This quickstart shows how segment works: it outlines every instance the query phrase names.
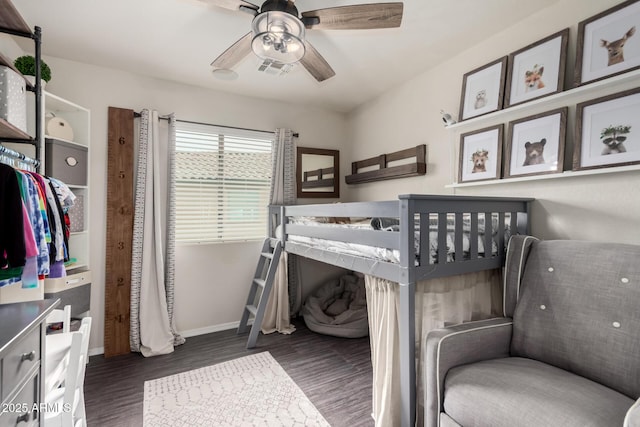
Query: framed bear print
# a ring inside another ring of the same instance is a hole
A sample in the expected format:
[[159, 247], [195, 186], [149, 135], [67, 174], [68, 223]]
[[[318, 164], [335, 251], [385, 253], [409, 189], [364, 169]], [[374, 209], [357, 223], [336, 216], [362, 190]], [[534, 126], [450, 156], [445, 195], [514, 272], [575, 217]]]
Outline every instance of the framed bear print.
[[461, 121], [474, 117], [489, 113], [501, 109], [503, 105], [504, 89], [504, 85], [507, 63], [507, 57], [506, 56], [488, 64], [466, 73], [463, 77], [462, 91], [459, 117]]
[[575, 73], [575, 82], [576, 86], [640, 68], [640, 34], [636, 34], [636, 29], [640, 29], [640, 0], [628, 0], [579, 23], [578, 28], [578, 40]]
[[505, 95], [505, 107], [511, 106], [562, 91], [564, 86], [566, 56], [569, 34], [569, 27], [559, 32], [551, 35], [528, 46], [510, 54]]
[[573, 170], [591, 169], [636, 164], [640, 164], [640, 87], [578, 104], [576, 108], [576, 140], [574, 149]]
[[505, 152], [504, 177], [512, 177], [557, 173], [563, 171], [564, 150], [568, 109], [566, 106], [558, 109], [513, 121], [509, 123]]
[[467, 182], [496, 179], [500, 178], [502, 150], [503, 128], [503, 124], [498, 125], [466, 133], [460, 135], [458, 178], [458, 183]]

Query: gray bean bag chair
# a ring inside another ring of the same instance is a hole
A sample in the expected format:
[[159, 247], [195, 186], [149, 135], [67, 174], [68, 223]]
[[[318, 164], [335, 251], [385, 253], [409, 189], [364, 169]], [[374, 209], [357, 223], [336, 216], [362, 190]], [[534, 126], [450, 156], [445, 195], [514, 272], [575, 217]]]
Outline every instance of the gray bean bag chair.
[[308, 328], [317, 333], [347, 338], [358, 338], [368, 336], [368, 322], [366, 302], [366, 293], [363, 278], [352, 275], [346, 275], [336, 279], [331, 280], [319, 287], [313, 294], [308, 297], [303, 306], [301, 312]]

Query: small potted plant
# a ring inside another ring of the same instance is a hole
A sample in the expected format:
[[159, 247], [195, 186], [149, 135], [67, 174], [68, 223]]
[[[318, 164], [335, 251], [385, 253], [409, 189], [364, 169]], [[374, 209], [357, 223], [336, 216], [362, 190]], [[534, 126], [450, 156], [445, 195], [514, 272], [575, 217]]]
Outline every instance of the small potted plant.
[[[32, 85], [35, 85], [35, 76], [36, 72], [35, 59], [33, 56], [28, 55], [24, 55], [17, 58], [14, 62], [15, 67], [29, 80]], [[40, 76], [42, 81], [42, 87], [51, 80], [51, 69], [41, 58], [40, 63]]]

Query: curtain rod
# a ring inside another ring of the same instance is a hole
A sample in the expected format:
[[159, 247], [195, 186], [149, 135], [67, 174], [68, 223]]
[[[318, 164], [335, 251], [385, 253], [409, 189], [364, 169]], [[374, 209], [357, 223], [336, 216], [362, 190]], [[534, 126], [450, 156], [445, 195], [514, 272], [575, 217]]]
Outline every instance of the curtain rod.
[[[212, 126], [221, 127], [239, 130], [255, 131], [260, 132], [269, 133], [272, 135], [273, 131], [267, 131], [263, 130], [253, 129], [238, 127], [224, 125], [220, 125], [208, 123], [176, 119], [176, 121], [185, 123]], [[142, 114], [134, 111], [134, 117], [138, 118]], [[159, 119], [162, 120], [168, 120], [168, 117], [164, 117], [160, 116]], [[299, 137], [299, 133], [293, 133], [293, 137]]]

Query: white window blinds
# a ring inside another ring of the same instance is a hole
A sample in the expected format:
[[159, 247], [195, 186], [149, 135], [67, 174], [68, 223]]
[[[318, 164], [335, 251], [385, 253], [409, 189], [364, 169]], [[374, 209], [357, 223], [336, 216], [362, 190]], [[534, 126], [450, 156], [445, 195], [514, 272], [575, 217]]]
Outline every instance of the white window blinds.
[[241, 241], [263, 239], [266, 235], [271, 173], [271, 154], [274, 135], [266, 132], [243, 130], [177, 121], [176, 130], [176, 242], [199, 243]]

